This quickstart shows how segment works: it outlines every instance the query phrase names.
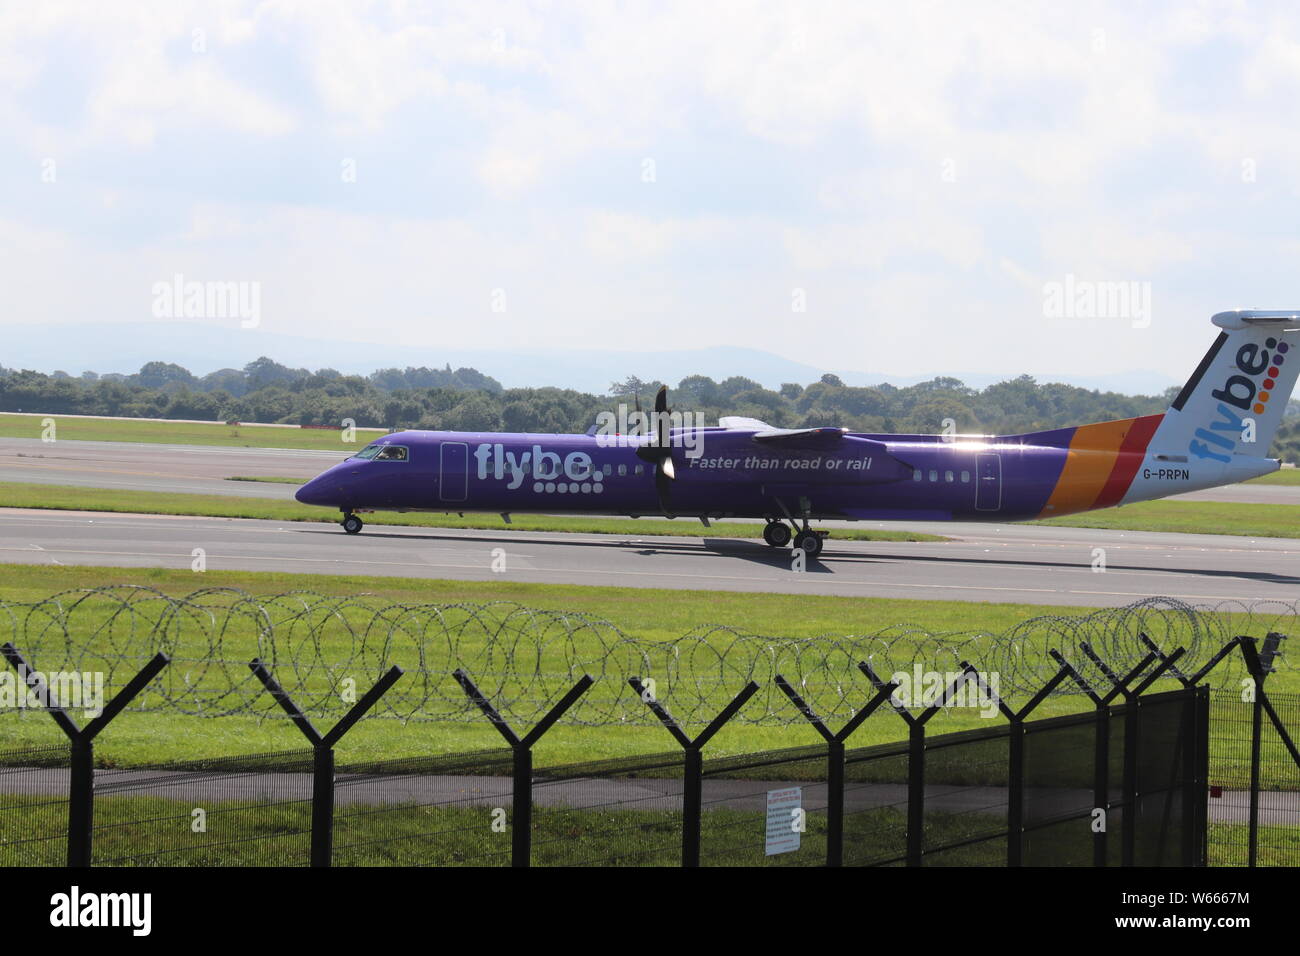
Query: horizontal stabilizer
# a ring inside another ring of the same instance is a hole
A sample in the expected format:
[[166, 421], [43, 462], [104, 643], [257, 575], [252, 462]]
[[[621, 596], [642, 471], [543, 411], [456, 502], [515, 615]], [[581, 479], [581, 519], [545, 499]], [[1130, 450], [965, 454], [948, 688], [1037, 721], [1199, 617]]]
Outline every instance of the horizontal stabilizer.
[[1300, 330], [1300, 312], [1268, 310], [1235, 310], [1218, 313], [1212, 316], [1212, 323], [1224, 329], [1236, 330], [1252, 327], [1272, 329], [1276, 331]]

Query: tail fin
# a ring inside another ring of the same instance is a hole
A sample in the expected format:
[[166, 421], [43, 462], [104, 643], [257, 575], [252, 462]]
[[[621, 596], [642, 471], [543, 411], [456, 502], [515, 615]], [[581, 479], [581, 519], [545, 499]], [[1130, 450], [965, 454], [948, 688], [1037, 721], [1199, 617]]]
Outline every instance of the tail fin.
[[1280, 464], [1266, 456], [1300, 372], [1300, 313], [1244, 311], [1215, 314], [1212, 321], [1223, 330], [1166, 413], [1026, 435], [1033, 443], [1068, 448], [1065, 462], [1040, 516], [1046, 517], [1152, 499], [1227, 484], [1276, 471]]
[[1148, 447], [1149, 454], [1168, 460], [1205, 464], [1212, 471], [1215, 464], [1223, 466], [1224, 478], [1231, 478], [1241, 457], [1258, 461], [1266, 457], [1300, 372], [1300, 312], [1247, 310], [1217, 313], [1211, 321], [1223, 330], [1165, 414]]

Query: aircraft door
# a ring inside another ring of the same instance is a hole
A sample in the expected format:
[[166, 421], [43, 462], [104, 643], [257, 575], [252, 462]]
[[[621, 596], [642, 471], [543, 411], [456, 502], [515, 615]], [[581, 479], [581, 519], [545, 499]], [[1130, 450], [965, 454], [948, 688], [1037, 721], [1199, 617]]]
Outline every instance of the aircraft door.
[[1002, 474], [1000, 456], [995, 453], [985, 453], [977, 455], [976, 476], [976, 510], [989, 511], [999, 510], [1001, 503], [1001, 488]]
[[440, 445], [439, 462], [439, 496], [442, 501], [462, 502], [467, 499], [468, 465], [469, 457], [467, 444], [462, 442], [444, 442]]

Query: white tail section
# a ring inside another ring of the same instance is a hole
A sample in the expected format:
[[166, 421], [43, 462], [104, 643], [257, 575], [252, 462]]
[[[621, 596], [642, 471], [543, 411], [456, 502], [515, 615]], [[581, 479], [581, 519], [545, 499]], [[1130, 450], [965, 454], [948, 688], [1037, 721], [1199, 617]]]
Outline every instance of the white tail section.
[[1263, 463], [1300, 373], [1300, 312], [1250, 311], [1219, 312], [1211, 320], [1223, 330], [1165, 415], [1148, 446], [1149, 454], [1167, 461], [1184, 461], [1200, 472], [1221, 472], [1225, 478], [1238, 472], [1266, 473], [1277, 466], [1264, 467]]

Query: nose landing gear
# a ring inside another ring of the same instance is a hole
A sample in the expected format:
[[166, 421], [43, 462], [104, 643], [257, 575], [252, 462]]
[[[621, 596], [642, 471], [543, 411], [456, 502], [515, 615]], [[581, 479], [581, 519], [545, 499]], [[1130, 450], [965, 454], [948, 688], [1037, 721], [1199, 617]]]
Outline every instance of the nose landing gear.
[[356, 534], [360, 532], [364, 525], [363, 521], [357, 516], [351, 513], [346, 513], [342, 519], [341, 524], [345, 532], [349, 534]]

